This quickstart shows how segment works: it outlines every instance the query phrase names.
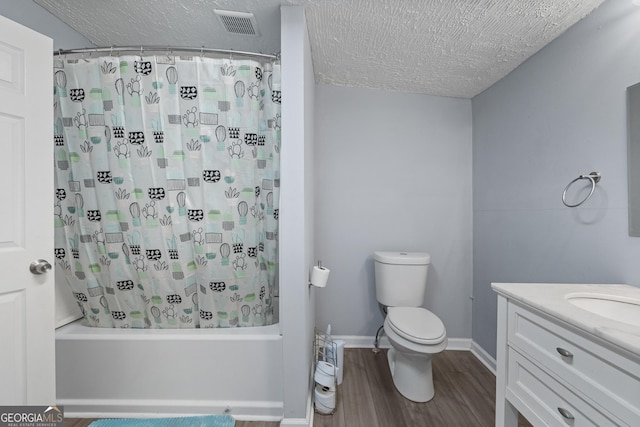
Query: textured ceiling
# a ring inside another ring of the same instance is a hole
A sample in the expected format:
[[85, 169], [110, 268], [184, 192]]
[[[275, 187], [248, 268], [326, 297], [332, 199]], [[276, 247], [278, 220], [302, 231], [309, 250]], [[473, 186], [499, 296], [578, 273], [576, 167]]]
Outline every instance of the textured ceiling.
[[[465, 98], [471, 98], [492, 85], [601, 4], [605, 0], [192, 0], [188, 1], [162, 0], [34, 0], [98, 46], [125, 45], [201, 46], [272, 53], [280, 50], [279, 10], [280, 4], [299, 4], [305, 6], [316, 80], [323, 83]], [[261, 37], [227, 34], [213, 12], [216, 8], [254, 13]]]

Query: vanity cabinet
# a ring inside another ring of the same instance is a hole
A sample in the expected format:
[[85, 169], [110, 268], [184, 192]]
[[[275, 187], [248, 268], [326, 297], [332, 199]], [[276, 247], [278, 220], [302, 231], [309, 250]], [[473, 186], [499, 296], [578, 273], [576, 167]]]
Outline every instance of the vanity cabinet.
[[524, 301], [502, 293], [494, 284], [494, 288], [498, 293], [498, 306], [496, 427], [517, 426], [518, 411], [535, 426], [640, 426], [640, 356], [611, 345], [601, 338], [591, 334], [541, 309], [530, 306]]

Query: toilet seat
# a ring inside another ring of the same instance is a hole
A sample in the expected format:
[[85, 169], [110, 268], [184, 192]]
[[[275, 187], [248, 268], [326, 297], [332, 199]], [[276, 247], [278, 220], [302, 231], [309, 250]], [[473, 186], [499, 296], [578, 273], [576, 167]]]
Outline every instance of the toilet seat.
[[393, 331], [401, 337], [415, 343], [427, 345], [435, 345], [444, 341], [446, 337], [446, 331], [443, 323], [437, 316], [428, 310], [420, 307], [389, 307], [387, 313], [387, 323]]

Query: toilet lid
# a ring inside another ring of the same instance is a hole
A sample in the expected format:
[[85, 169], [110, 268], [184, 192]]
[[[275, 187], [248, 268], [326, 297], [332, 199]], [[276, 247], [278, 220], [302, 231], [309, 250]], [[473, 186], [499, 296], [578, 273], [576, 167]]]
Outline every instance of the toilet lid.
[[399, 335], [404, 338], [416, 343], [433, 345], [442, 342], [447, 334], [443, 323], [437, 316], [428, 310], [420, 307], [389, 307], [387, 315], [388, 325]]

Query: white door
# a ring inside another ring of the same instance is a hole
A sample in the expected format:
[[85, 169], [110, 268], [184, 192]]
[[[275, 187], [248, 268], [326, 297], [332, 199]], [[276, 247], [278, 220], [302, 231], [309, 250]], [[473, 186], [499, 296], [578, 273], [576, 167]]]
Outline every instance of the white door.
[[55, 403], [54, 271], [46, 271], [44, 262], [37, 267], [44, 274], [33, 274], [30, 270], [31, 261], [41, 259], [53, 262], [53, 121], [52, 40], [40, 34], [0, 16], [0, 405], [51, 405]]

